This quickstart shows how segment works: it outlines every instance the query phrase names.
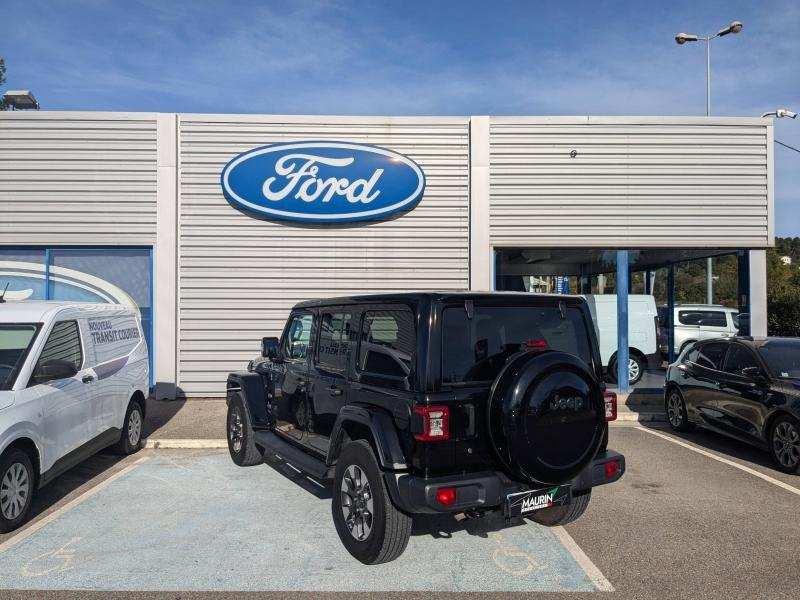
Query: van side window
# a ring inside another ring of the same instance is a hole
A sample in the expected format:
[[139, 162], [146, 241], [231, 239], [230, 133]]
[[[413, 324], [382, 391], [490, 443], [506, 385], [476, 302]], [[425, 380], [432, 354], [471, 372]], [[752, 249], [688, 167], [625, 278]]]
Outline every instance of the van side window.
[[683, 310], [678, 312], [678, 322], [684, 325], [697, 325], [715, 327], [727, 327], [728, 325], [725, 312], [719, 311], [689, 310]]
[[416, 340], [412, 313], [408, 309], [401, 308], [393, 310], [366, 311], [363, 318], [360, 337], [358, 370], [375, 375], [394, 378], [405, 378], [409, 376], [413, 365]]
[[67, 362], [74, 365], [76, 371], [80, 371], [83, 364], [83, 357], [78, 326], [76, 321], [60, 321], [55, 324], [50, 334], [40, 355], [38, 362], [40, 366], [53, 361], [60, 361]]
[[345, 370], [347, 366], [354, 334], [351, 324], [351, 315], [346, 312], [325, 312], [321, 313], [319, 339], [315, 360], [315, 364], [335, 370]]
[[312, 313], [303, 313], [301, 314], [295, 314], [291, 319], [283, 347], [283, 356], [288, 359], [301, 360], [307, 357], [313, 321], [313, 317]]

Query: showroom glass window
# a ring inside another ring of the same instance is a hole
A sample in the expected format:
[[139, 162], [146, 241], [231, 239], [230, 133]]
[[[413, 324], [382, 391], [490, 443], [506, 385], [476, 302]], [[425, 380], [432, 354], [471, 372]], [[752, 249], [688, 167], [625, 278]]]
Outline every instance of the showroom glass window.
[[36, 249], [0, 248], [0, 281], [9, 284], [6, 300], [57, 300], [87, 302], [102, 302], [128, 306], [138, 311], [150, 355], [150, 373], [152, 385], [154, 352], [152, 341], [153, 310], [152, 305], [152, 250], [148, 247], [134, 248], [52, 248]]
[[470, 320], [463, 306], [446, 308], [443, 312], [442, 339], [442, 383], [457, 383], [477, 381], [488, 381], [494, 379], [510, 356], [529, 347], [539, 347], [566, 352], [584, 360], [588, 365], [592, 365], [592, 354], [583, 314], [578, 308], [568, 307], [563, 318], [558, 307], [510, 306], [475, 306]]

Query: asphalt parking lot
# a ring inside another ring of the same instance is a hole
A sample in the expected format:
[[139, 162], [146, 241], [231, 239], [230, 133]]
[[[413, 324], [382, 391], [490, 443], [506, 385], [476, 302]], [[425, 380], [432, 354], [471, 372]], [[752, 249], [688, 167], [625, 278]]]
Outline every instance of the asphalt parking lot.
[[799, 535], [800, 478], [773, 471], [765, 455], [707, 432], [678, 437], [664, 430], [633, 424], [612, 429], [612, 446], [627, 455], [628, 471], [620, 483], [596, 489], [586, 515], [560, 532], [535, 525], [483, 520], [458, 523], [448, 517], [417, 521], [408, 551], [396, 562], [376, 567], [363, 567], [342, 550], [330, 521], [330, 489], [278, 461], [243, 470], [234, 466], [224, 450], [146, 450], [122, 460], [102, 453], [45, 488], [36, 503], [35, 516], [26, 528], [0, 538], [0, 596], [11, 598], [31, 589], [46, 597], [84, 597], [91, 589], [103, 596], [136, 597], [150, 591], [171, 598], [227, 592], [238, 598], [241, 591], [283, 598], [288, 591], [337, 592], [344, 598], [356, 592], [405, 592], [404, 597], [435, 597], [444, 592], [497, 597], [536, 592], [560, 592], [559, 597], [586, 596], [613, 589], [616, 597], [796, 598], [800, 577]]

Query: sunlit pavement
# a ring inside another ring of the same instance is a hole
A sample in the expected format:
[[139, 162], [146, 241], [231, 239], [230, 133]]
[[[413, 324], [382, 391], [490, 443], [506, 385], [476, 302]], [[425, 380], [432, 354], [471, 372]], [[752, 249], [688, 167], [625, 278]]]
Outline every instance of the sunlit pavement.
[[[563, 590], [559, 599], [585, 595], [598, 587], [555, 531], [532, 524], [506, 526], [501, 520], [468, 522], [464, 527], [447, 518], [417, 521], [409, 548], [397, 562], [367, 568], [351, 558], [341, 546], [331, 523], [329, 490], [281, 463], [243, 469], [233, 466], [225, 451], [148, 450], [118, 462], [102, 454], [45, 488], [37, 504], [37, 515], [26, 528], [0, 537], [0, 588], [8, 588], [0, 597], [16, 597], [15, 589], [34, 589], [49, 599], [68, 595], [54, 590], [120, 590], [114, 598], [140, 598], [139, 590], [164, 591], [158, 598], [188, 598], [193, 590], [211, 592], [250, 590], [271, 598], [286, 598], [285, 590], [309, 590], [351, 592], [417, 590], [408, 598], [437, 598], [440, 591], [461, 591], [466, 599], [478, 590], [498, 599], [512, 592]], [[800, 538], [800, 477], [778, 473], [761, 451], [704, 431], [677, 437], [665, 428], [633, 423], [611, 429], [611, 446], [626, 454], [628, 471], [618, 484], [596, 488], [586, 515], [565, 530], [619, 598], [797, 598], [800, 574], [796, 543]], [[85, 597], [76, 591], [69, 598]]]

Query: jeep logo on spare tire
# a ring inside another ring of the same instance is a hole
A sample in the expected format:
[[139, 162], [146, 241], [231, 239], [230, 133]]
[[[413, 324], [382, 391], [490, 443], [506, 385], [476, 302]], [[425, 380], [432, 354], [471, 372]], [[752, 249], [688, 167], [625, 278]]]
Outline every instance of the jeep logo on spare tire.
[[564, 410], [578, 412], [583, 409], [586, 402], [584, 398], [580, 395], [574, 396], [562, 396], [556, 393], [550, 403], [549, 407], [551, 411]]

